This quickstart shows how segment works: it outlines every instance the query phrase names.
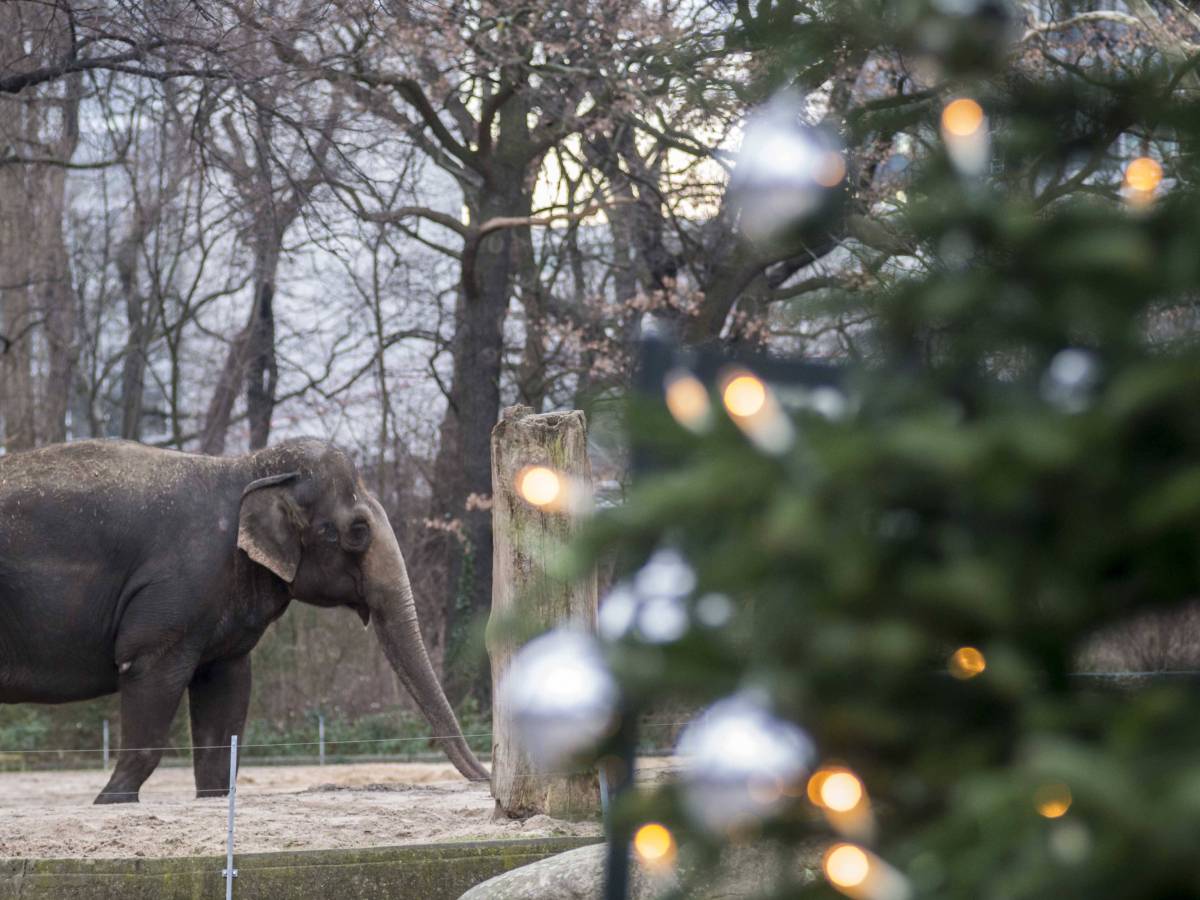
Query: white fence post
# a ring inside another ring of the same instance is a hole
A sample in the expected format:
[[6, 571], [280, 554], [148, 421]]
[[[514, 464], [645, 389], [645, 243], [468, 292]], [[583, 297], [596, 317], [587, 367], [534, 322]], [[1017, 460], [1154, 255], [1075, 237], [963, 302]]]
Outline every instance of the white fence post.
[[319, 734], [319, 763], [321, 766], [325, 765], [326, 758], [325, 741], [325, 721], [322, 713], [318, 715]]
[[226, 883], [225, 900], [232, 900], [232, 890], [233, 880], [237, 875], [237, 871], [233, 866], [234, 826], [235, 820], [238, 736], [234, 734], [231, 738], [229, 780], [227, 834], [227, 858], [226, 867], [222, 872]]
[[103, 769], [106, 770], [109, 768], [110, 756], [110, 729], [109, 720], [104, 719], [102, 725], [102, 736], [103, 744], [102, 759]]

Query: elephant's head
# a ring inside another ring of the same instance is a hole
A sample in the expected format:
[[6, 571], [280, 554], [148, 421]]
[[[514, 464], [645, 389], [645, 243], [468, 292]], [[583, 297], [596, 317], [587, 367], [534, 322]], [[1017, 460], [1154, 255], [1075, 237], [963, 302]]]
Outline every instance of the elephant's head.
[[242, 494], [237, 546], [288, 584], [293, 599], [320, 606], [350, 606], [362, 617], [365, 626], [372, 621], [390, 663], [432, 727], [439, 744], [458, 770], [470, 780], [485, 780], [490, 776], [468, 747], [459, 724], [435, 674], [421, 636], [410, 582], [397, 540], [382, 505], [362, 484], [351, 461], [338, 449], [315, 441], [300, 441], [263, 452], [265, 467], [277, 471], [251, 482]]

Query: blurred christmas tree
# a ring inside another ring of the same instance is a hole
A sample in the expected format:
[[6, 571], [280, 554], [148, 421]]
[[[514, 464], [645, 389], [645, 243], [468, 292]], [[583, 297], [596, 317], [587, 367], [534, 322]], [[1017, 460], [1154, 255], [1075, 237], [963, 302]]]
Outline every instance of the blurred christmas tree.
[[[741, 4], [727, 40], [756, 75], [740, 88], [762, 99], [732, 182], [745, 242], [766, 260], [794, 259], [815, 242], [842, 246], [838, 272], [795, 313], [797, 319], [854, 308], [863, 314], [854, 339], [861, 356], [841, 391], [785, 389], [751, 366], [697, 381], [682, 354], [664, 382], [670, 405], [635, 401], [629, 413], [631, 436], [663, 466], [644, 477], [627, 504], [597, 518], [579, 564], [616, 549], [643, 569], [601, 606], [601, 628], [620, 691], [633, 711], [676, 697], [711, 709], [682, 739], [692, 767], [679, 784], [623, 804], [625, 821], [663, 823], [685, 857], [731, 841], [792, 846], [817, 839], [832, 847], [812, 896], [968, 898], [1171, 898], [1200, 896], [1200, 714], [1192, 681], [1160, 678], [1127, 691], [1076, 674], [1083, 645], [1100, 627], [1200, 598], [1200, 351], [1195, 342], [1200, 263], [1196, 14], [1180, 2], [1130, 2], [1115, 12], [1058, 2], [1006, 4], [989, 0]], [[1200, 660], [1200, 631], [1173, 635], [1184, 649]], [[652, 854], [670, 839], [647, 832]]]

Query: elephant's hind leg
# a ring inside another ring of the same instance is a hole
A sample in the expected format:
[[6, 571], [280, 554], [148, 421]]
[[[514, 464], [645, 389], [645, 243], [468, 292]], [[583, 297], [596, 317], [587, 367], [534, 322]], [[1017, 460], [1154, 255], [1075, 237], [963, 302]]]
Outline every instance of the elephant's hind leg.
[[166, 742], [171, 722], [178, 707], [191, 670], [187, 667], [161, 665], [122, 674], [120, 684], [121, 706], [121, 748], [115, 769], [107, 785], [94, 801], [98, 804], [137, 802], [139, 789], [159, 764]]
[[251, 685], [251, 665], [249, 655], [210, 664], [199, 669], [189, 685], [189, 702], [197, 797], [225, 796], [228, 792], [229, 774], [229, 747], [232, 734], [242, 734], [249, 702]]

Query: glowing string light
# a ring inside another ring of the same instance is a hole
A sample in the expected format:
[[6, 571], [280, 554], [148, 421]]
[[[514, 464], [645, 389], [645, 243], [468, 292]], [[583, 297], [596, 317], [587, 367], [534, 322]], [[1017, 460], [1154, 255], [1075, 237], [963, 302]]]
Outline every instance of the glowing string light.
[[855, 843], [838, 843], [829, 848], [823, 857], [822, 866], [826, 878], [833, 887], [843, 894], [856, 900], [911, 900], [913, 893], [912, 888], [905, 876], [884, 860]]
[[1132, 160], [1125, 169], [1125, 183], [1133, 190], [1146, 195], [1156, 190], [1163, 178], [1163, 170], [1161, 164], [1152, 158], [1144, 156]]
[[667, 375], [665, 381], [665, 398], [668, 409], [677, 422], [692, 431], [699, 432], [706, 430], [711, 423], [711, 408], [707, 389], [695, 376], [684, 370], [675, 370]]
[[732, 366], [717, 375], [722, 403], [735, 424], [761, 451], [775, 455], [784, 453], [793, 445], [795, 434], [791, 421], [783, 412], [775, 393], [757, 376], [744, 368]]
[[1072, 797], [1069, 787], [1062, 783], [1052, 783], [1039, 786], [1034, 793], [1034, 805], [1039, 815], [1049, 819], [1057, 819], [1066, 814], [1072, 803]]
[[825, 806], [837, 812], [846, 812], [856, 807], [862, 800], [865, 792], [861, 780], [851, 772], [844, 771], [830, 773], [822, 782], [819, 789], [820, 798]]
[[949, 135], [960, 138], [970, 137], [979, 131], [984, 121], [984, 112], [979, 103], [970, 98], [960, 98], [951, 102], [943, 109], [941, 121], [943, 130]]
[[842, 835], [857, 841], [869, 842], [874, 839], [876, 828], [875, 819], [866, 789], [861, 779], [852, 771], [842, 766], [826, 765], [818, 769], [809, 779], [805, 788], [809, 801], [821, 810], [831, 826]]
[[856, 845], [845, 843], [835, 845], [828, 850], [823, 859], [823, 869], [827, 879], [836, 887], [842, 889], [858, 887], [866, 881], [871, 872], [871, 861], [866, 852]]
[[986, 660], [981, 651], [974, 647], [964, 646], [955, 651], [950, 658], [948, 666], [951, 675], [960, 680], [967, 680], [982, 674], [986, 668]]
[[672, 833], [664, 826], [658, 823], [647, 823], [639, 828], [635, 834], [634, 841], [635, 851], [643, 862], [650, 864], [662, 864], [668, 862], [673, 855], [675, 842]]
[[749, 373], [732, 378], [726, 385], [723, 392], [723, 401], [727, 409], [732, 415], [744, 418], [750, 417], [761, 411], [766, 403], [766, 389], [761, 380]]
[[987, 171], [990, 154], [990, 140], [983, 107], [973, 99], [964, 97], [955, 100], [946, 105], [941, 114], [941, 131], [948, 157], [957, 170], [970, 177], [980, 177]]
[[530, 504], [537, 507], [546, 507], [558, 500], [563, 490], [562, 480], [556, 472], [544, 466], [531, 466], [524, 469], [519, 473], [517, 481], [519, 494]]

